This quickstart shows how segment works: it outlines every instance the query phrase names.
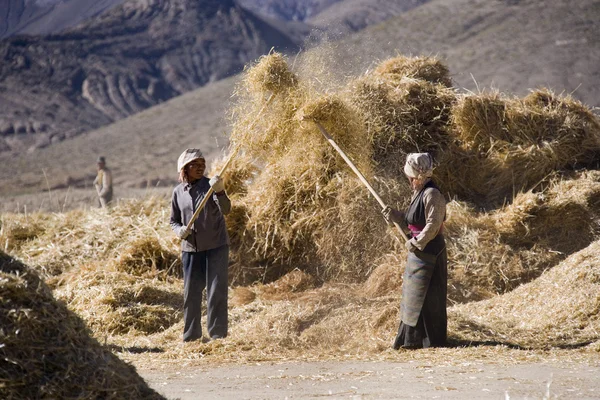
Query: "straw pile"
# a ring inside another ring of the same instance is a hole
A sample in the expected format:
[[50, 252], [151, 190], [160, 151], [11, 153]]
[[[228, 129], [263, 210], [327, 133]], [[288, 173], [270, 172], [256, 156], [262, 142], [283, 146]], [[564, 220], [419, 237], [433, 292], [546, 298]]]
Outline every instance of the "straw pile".
[[127, 335], [150, 334], [163, 331], [175, 324], [181, 319], [183, 303], [181, 282], [175, 281], [166, 281], [155, 279], [143, 279], [130, 273], [106, 270], [101, 265], [91, 264], [79, 268], [76, 272], [63, 276], [60, 285], [55, 292], [57, 298], [66, 302], [69, 306], [73, 310], [85, 320], [96, 336], [101, 337], [108, 335]]
[[[576, 167], [589, 166], [593, 167], [600, 153], [600, 123], [597, 117], [584, 105], [570, 97], [559, 98], [547, 90], [538, 90], [523, 99], [509, 98], [496, 93], [462, 96], [452, 112], [454, 134], [460, 141], [461, 154], [445, 154], [446, 171], [442, 173], [444, 188], [466, 200], [476, 196], [481, 205], [497, 205], [512, 198], [515, 193], [534, 189], [548, 178], [555, 171]], [[460, 175], [458, 179], [452, 179], [452, 174], [461, 170], [468, 175]]]
[[[155, 199], [120, 204], [111, 210], [21, 216], [4, 214], [0, 242], [47, 277], [57, 295], [84, 318], [96, 336], [123, 348], [158, 347], [163, 358], [272, 359], [376, 355], [388, 348], [397, 326], [402, 272], [407, 252], [381, 218], [380, 207], [319, 131], [314, 121], [320, 122], [354, 161], [386, 202], [399, 209], [406, 208], [411, 192], [401, 170], [406, 152], [430, 150], [437, 156], [436, 180], [456, 199], [449, 203], [446, 229], [449, 257], [449, 297], [452, 302], [490, 301], [458, 306], [452, 310], [457, 322], [450, 330], [457, 340], [486, 340], [542, 348], [527, 331], [543, 326], [534, 322], [524, 330], [498, 330], [510, 317], [509, 310], [489, 328], [495, 332], [506, 332], [504, 338], [479, 329], [485, 322], [475, 308], [523, 296], [526, 290], [549, 290], [551, 278], [578, 294], [575, 282], [563, 274], [573, 262], [591, 260], [595, 244], [559, 266], [559, 262], [598, 239], [600, 231], [600, 175], [592, 169], [599, 123], [589, 110], [573, 100], [538, 91], [522, 100], [487, 94], [459, 96], [450, 88], [447, 69], [435, 59], [396, 58], [337, 89], [317, 90], [321, 86], [293, 74], [282, 56], [273, 52], [245, 71], [232, 112], [232, 146], [240, 149], [224, 176], [234, 209], [226, 218], [231, 240], [231, 282], [230, 336], [222, 341], [172, 346], [181, 340], [181, 281], [178, 243], [168, 226], [168, 201]], [[595, 297], [580, 306], [592, 322], [570, 342], [559, 339], [562, 327], [550, 327], [552, 346], [573, 345], [600, 339], [593, 334]], [[536, 310], [515, 300], [514, 315], [526, 318]], [[553, 306], [561, 316], [563, 304], [553, 297], [546, 315], [551, 315]], [[212, 176], [224, 164], [222, 159], [213, 168]], [[577, 151], [573, 137], [586, 146]], [[567, 334], [576, 329], [566, 322]], [[587, 165], [587, 171], [570, 171]]]
[[397, 177], [399, 166], [403, 165], [407, 153], [428, 151], [436, 155], [448, 142], [447, 126], [450, 118], [450, 111], [455, 98], [454, 92], [449, 88], [450, 84], [448, 69], [435, 58], [411, 58], [400, 56], [381, 63], [373, 72], [350, 83], [350, 99], [361, 111], [365, 119], [373, 151], [373, 161], [379, 166], [378, 175]]
[[533, 282], [523, 285], [511, 292], [482, 302], [465, 304], [453, 308], [450, 313], [451, 329], [459, 340], [482, 342], [497, 342], [529, 348], [567, 347], [578, 347], [598, 341], [600, 329], [600, 241], [596, 241], [589, 246], [568, 258]]
[[0, 398], [7, 399], [56, 398], [157, 399], [164, 398], [148, 387], [132, 366], [126, 364], [92, 338], [82, 320], [62, 304], [54, 299], [50, 290], [40, 279], [35, 271], [0, 251], [0, 300], [1, 307], [0, 320], [0, 340], [2, 344], [0, 352], [3, 362], [0, 367]]

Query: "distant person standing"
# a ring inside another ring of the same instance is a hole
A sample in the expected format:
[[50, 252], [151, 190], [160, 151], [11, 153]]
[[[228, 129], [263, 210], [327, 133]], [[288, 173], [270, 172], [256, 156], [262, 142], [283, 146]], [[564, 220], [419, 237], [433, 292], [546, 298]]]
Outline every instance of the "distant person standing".
[[112, 174], [110, 170], [106, 166], [106, 162], [105, 157], [101, 156], [97, 160], [97, 168], [98, 172], [97, 176], [94, 181], [94, 185], [96, 189], [97, 193], [99, 197], [100, 207], [105, 208], [109, 206], [112, 200], [113, 195], [112, 178]]
[[[184, 324], [183, 341], [202, 339], [201, 316], [202, 291], [207, 288], [207, 331], [210, 339], [218, 339], [226, 337], [228, 332], [228, 284], [229, 240], [224, 215], [231, 211], [231, 203], [225, 191], [223, 180], [218, 175], [209, 180], [204, 174], [206, 168], [205, 159], [199, 149], [187, 149], [180, 155], [177, 166], [180, 184], [173, 190], [170, 223], [173, 230], [181, 239], [182, 258], [184, 281]], [[214, 192], [189, 230], [187, 226], [196, 210], [212, 186]]]

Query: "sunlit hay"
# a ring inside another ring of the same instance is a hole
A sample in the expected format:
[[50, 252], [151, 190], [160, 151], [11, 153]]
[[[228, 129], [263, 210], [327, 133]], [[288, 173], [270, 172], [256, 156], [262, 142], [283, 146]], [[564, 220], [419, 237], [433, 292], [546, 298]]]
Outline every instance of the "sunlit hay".
[[272, 93], [277, 94], [294, 87], [299, 83], [296, 76], [290, 69], [286, 57], [279, 53], [273, 52], [259, 58], [258, 62], [246, 70], [243, 80], [244, 84], [250, 92], [257, 93]]
[[417, 79], [448, 87], [452, 87], [452, 83], [448, 67], [442, 62], [434, 57], [427, 57], [423, 56], [415, 57], [409, 57], [400, 55], [387, 60], [379, 64], [374, 71], [374, 74], [382, 76], [389, 80], [400, 81], [405, 77]]
[[485, 299], [499, 293], [504, 293], [539, 276], [542, 272], [562, 259], [561, 254], [550, 251], [543, 245], [516, 246], [508, 244], [497, 230], [494, 218], [488, 214], [480, 214], [465, 204], [454, 201], [447, 204], [448, 218], [445, 224], [445, 234], [448, 253], [449, 285], [448, 295], [451, 302], [464, 302]]
[[[230, 140], [233, 146], [241, 146], [244, 154], [249, 160], [258, 159], [259, 162], [285, 151], [287, 144], [294, 139], [295, 123], [294, 116], [296, 111], [309, 95], [305, 87], [299, 84], [297, 79], [289, 67], [284, 57], [276, 52], [261, 58], [258, 63], [247, 70], [240, 85], [235, 92], [235, 100], [231, 110], [231, 120], [232, 130], [230, 136]], [[279, 75], [285, 78], [279, 79]]]
[[[471, 153], [471, 162], [470, 169], [477, 171], [471, 184], [470, 191], [483, 198], [488, 205], [497, 205], [511, 198], [514, 193], [533, 189], [548, 178], [555, 171], [594, 164], [600, 152], [600, 123], [590, 110], [570, 97], [554, 98], [548, 91], [535, 92], [525, 99], [507, 98], [497, 94], [485, 94], [464, 96], [453, 110], [453, 125], [457, 136], [466, 150]], [[470, 192], [457, 193], [462, 198], [468, 198]]]
[[[359, 180], [350, 175], [343, 183], [330, 182], [330, 186], [335, 185], [335, 205], [324, 212], [313, 234], [313, 240], [317, 248], [316, 253], [324, 268], [318, 271], [319, 276], [326, 281], [363, 282], [378, 265], [380, 257], [392, 251], [398, 240], [393, 236], [398, 234], [388, 229], [381, 213], [381, 207]], [[398, 197], [402, 197], [402, 193], [394, 191], [390, 194], [387, 190], [395, 183], [391, 181], [389, 186], [378, 185], [379, 194], [390, 204], [395, 204]]]
[[4, 399], [63, 398], [107, 398], [162, 399], [156, 392], [149, 388], [133, 367], [122, 361], [90, 336], [89, 330], [80, 318], [53, 297], [51, 291], [39, 278], [35, 271], [0, 252], [0, 337], [0, 356], [3, 362], [0, 372], [0, 397]]
[[178, 321], [182, 315], [181, 311], [183, 306], [182, 285], [178, 282], [168, 282], [141, 278], [124, 272], [110, 271], [104, 271], [97, 265], [92, 265], [62, 278], [63, 282], [55, 291], [57, 298], [66, 302], [68, 306], [82, 317], [97, 337], [105, 335], [149, 334], [163, 331]]
[[450, 310], [450, 328], [461, 340], [499, 342], [529, 348], [543, 348], [584, 345], [598, 341], [600, 335], [600, 242], [596, 241], [586, 248], [572, 255], [557, 266], [547, 271], [533, 282], [523, 285], [511, 292], [482, 302], [457, 306]]
[[600, 216], [600, 172], [592, 171], [582, 173], [574, 179], [568, 179], [553, 182], [545, 191], [536, 193], [530, 192], [517, 195], [511, 204], [493, 214], [496, 228], [505, 242], [514, 246], [530, 246], [537, 244], [568, 255], [589, 245], [600, 233], [600, 227], [598, 223]]
[[[325, 165], [331, 164], [335, 160], [335, 168], [327, 167], [326, 171], [348, 170], [348, 166], [331, 145], [324, 138], [312, 121], [319, 123], [365, 176], [371, 175], [371, 148], [365, 128], [364, 121], [360, 118], [358, 110], [338, 96], [332, 95], [326, 95], [307, 103], [297, 112], [297, 117], [300, 121], [304, 121], [304, 133], [312, 132], [311, 144], [314, 152], [322, 152], [323, 160], [319, 163]], [[299, 148], [309, 148], [309, 142], [305, 139]]]
[[116, 270], [139, 276], [150, 274], [152, 276], [159, 276], [170, 275], [182, 277], [181, 263], [178, 254], [172, 246], [166, 247], [161, 243], [157, 237], [149, 236], [142, 236], [129, 242], [126, 247], [119, 251], [118, 255], [112, 262]]
[[[156, 274], [156, 270], [152, 270], [152, 264], [159, 268], [168, 267], [158, 274], [164, 276], [178, 252], [178, 241], [168, 225], [167, 203], [164, 199], [151, 198], [143, 200], [122, 201], [108, 212], [101, 209], [94, 209], [87, 211], [75, 210], [64, 213], [30, 215], [31, 223], [37, 226], [43, 224], [44, 228], [36, 237], [22, 243], [13, 253], [28, 263], [45, 277], [56, 276], [94, 260], [103, 259], [106, 265], [118, 264], [122, 262], [129, 263], [145, 262], [149, 272]], [[11, 224], [12, 218], [19, 220], [20, 216], [5, 215], [5, 219]], [[169, 272], [177, 272], [178, 263]]]
[[[245, 154], [238, 153], [229, 163], [222, 176], [227, 194], [231, 197], [235, 195], [243, 195], [247, 193], [247, 188], [254, 176], [258, 173], [259, 169]], [[220, 173], [221, 170], [224, 166], [229, 156], [219, 159], [212, 164], [209, 174], [210, 178]]]
[[292, 88], [284, 93], [276, 94], [268, 103], [266, 99], [254, 100], [254, 93], [238, 92], [232, 109], [231, 118], [232, 130], [230, 136], [230, 140], [233, 146], [240, 146], [244, 157], [255, 162], [259, 165], [264, 163], [269, 159], [286, 153], [290, 144], [294, 144], [298, 140], [297, 131], [299, 124], [295, 117], [297, 111], [306, 102], [310, 95], [304, 86], [300, 85], [298, 87]]
[[362, 113], [373, 149], [373, 159], [378, 166], [380, 173], [389, 176], [397, 173], [408, 152], [430, 152], [435, 155], [443, 149], [448, 141], [447, 126], [451, 109], [455, 96], [453, 91], [445, 87], [421, 80], [406, 78], [396, 81], [391, 81], [376, 75], [367, 75], [350, 83], [350, 97], [353, 103]]
[[379, 297], [389, 295], [399, 295], [402, 284], [402, 276], [406, 262], [406, 252], [400, 253], [389, 253], [380, 261], [378, 266], [370, 273], [367, 279], [362, 285], [362, 290], [365, 296], [371, 298]]
[[292, 294], [314, 288], [316, 284], [316, 282], [314, 277], [298, 269], [295, 269], [275, 281], [265, 285], [259, 288], [260, 295], [261, 299], [270, 300], [279, 300], [287, 298]]
[[6, 251], [13, 251], [17, 250], [25, 243], [34, 239], [43, 234], [46, 228], [45, 220], [48, 219], [47, 215], [39, 213], [29, 214], [19, 214], [5, 213], [0, 218], [0, 248]]
[[257, 298], [256, 293], [249, 288], [240, 286], [233, 289], [232, 290], [229, 296], [229, 302], [232, 306], [237, 307], [243, 306], [251, 303]]

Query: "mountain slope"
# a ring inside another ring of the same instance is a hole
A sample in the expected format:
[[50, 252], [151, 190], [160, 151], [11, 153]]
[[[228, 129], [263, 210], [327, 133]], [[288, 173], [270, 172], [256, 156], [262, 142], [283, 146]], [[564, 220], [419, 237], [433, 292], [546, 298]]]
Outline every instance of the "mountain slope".
[[0, 8], [0, 39], [16, 34], [27, 34], [31, 35], [55, 33], [74, 26], [83, 21], [99, 14], [123, 2], [123, 0], [9, 0], [3, 0], [6, 4]]
[[0, 147], [18, 150], [35, 143], [44, 145], [120, 119], [185, 92], [236, 73], [248, 62], [266, 53], [273, 47], [280, 49], [293, 49], [296, 45], [287, 35], [255, 15], [236, 5], [233, 0], [134, 0], [114, 8], [97, 18], [59, 34], [42, 37], [16, 36], [0, 42], [0, 136], [4, 140]]
[[575, 97], [592, 106], [600, 106], [600, 93], [598, 86], [600, 71], [598, 64], [600, 55], [600, 2], [593, 0], [585, 0], [569, 3], [558, 0], [541, 2], [533, 0], [433, 0], [406, 13], [388, 20], [383, 24], [365, 29], [339, 44], [339, 59], [356, 59], [356, 53], [366, 60], [385, 58], [396, 53], [437, 55], [447, 62], [457, 86], [475, 90], [479, 88], [494, 86], [506, 92], [524, 94], [531, 88], [546, 86], [560, 92], [572, 92]]

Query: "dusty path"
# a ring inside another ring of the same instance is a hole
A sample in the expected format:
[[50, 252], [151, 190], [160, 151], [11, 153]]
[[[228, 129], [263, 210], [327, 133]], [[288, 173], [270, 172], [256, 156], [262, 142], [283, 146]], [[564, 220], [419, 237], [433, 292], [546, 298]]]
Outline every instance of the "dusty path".
[[466, 362], [450, 366], [435, 366], [422, 361], [404, 362], [367, 362], [359, 361], [331, 362], [263, 363], [244, 365], [232, 365], [167, 368], [162, 370], [137, 369], [152, 387], [170, 399], [298, 399], [321, 398], [380, 399], [414, 398], [473, 399], [539, 399], [570, 398], [600, 399], [600, 364], [566, 364], [562, 362], [508, 365], [486, 362]]

